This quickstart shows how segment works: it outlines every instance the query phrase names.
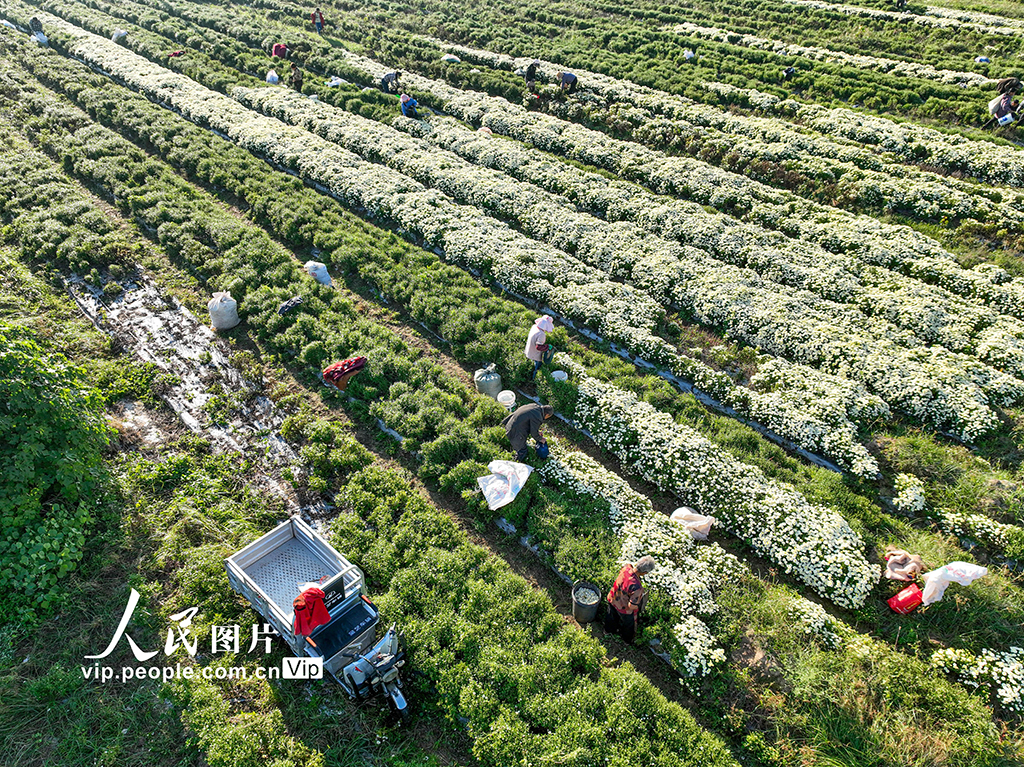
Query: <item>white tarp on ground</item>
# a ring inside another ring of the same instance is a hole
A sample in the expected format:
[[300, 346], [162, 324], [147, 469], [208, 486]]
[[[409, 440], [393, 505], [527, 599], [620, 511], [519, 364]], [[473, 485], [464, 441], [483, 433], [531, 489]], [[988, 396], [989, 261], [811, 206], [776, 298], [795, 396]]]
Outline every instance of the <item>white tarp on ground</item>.
[[488, 464], [488, 468], [492, 473], [477, 480], [491, 510], [495, 510], [512, 502], [525, 484], [533, 469], [529, 465], [507, 460], [497, 460]]

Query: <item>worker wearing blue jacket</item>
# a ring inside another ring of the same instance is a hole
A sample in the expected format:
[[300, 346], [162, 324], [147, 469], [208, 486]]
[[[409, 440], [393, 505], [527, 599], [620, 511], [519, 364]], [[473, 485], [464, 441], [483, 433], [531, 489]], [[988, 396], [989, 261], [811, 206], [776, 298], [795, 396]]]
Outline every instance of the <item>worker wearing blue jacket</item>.
[[418, 105], [417, 101], [405, 93], [400, 96], [402, 114], [407, 117], [414, 119], [420, 119], [416, 109]]

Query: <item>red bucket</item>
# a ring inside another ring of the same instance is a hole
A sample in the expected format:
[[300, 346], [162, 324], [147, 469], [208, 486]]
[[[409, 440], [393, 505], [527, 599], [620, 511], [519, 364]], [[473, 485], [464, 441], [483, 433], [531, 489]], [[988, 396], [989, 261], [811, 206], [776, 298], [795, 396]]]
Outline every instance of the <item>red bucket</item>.
[[920, 588], [915, 584], [911, 584], [889, 599], [888, 604], [893, 611], [902, 614], [907, 614], [913, 611], [922, 604], [922, 593]]

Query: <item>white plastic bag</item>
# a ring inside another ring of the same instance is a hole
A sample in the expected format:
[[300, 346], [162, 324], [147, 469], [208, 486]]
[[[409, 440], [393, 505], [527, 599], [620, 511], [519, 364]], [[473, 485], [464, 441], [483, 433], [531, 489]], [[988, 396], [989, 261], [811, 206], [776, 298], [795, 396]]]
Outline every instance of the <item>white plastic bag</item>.
[[280, 79], [278, 74], [272, 69], [267, 72], [266, 78], [266, 82], [270, 84], [278, 84]]
[[336, 76], [332, 76], [329, 80], [324, 83], [329, 87], [337, 87], [347, 82], [341, 78]]
[[714, 517], [701, 515], [693, 509], [689, 507], [680, 507], [674, 511], [670, 517], [670, 520], [682, 525], [691, 535], [695, 540], [706, 540], [711, 528], [717, 521]]
[[33, 40], [34, 38], [38, 44], [44, 47], [48, 47], [48, 39], [46, 35], [42, 32], [37, 32], [32, 35]]
[[328, 286], [332, 286], [332, 280], [328, 272], [326, 265], [320, 262], [313, 261], [309, 261], [304, 264], [305, 269], [318, 283]]
[[922, 597], [922, 604], [926, 606], [941, 600], [948, 585], [953, 582], [966, 586], [989, 572], [986, 567], [964, 562], [954, 561], [935, 570], [924, 574], [925, 586]]
[[447, 63], [460, 63], [461, 59], [455, 55], [450, 53], [445, 53], [441, 58], [441, 60]]
[[115, 29], [112, 35], [111, 39], [113, 42], [117, 42], [127, 37], [128, 34], [126, 30], [120, 29]]
[[240, 320], [237, 313], [237, 303], [228, 292], [216, 292], [208, 305], [212, 325], [215, 330], [226, 330], [234, 327], [239, 324]]
[[529, 465], [507, 460], [498, 460], [490, 462], [487, 468], [493, 473], [477, 479], [488, 505], [489, 509], [494, 510], [511, 503], [525, 484], [533, 469]]

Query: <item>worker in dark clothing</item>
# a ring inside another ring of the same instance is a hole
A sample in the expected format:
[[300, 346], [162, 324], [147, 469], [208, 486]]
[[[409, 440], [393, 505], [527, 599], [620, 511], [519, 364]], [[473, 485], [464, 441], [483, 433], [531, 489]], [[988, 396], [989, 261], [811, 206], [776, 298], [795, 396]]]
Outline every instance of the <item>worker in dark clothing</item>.
[[531, 62], [531, 63], [526, 70], [524, 76], [528, 89], [534, 91], [536, 86], [536, 82], [540, 61], [536, 59]]
[[42, 25], [40, 21], [37, 17], [32, 17], [29, 22], [29, 27], [32, 33], [42, 32]]
[[782, 74], [784, 79], [788, 80], [792, 78], [796, 73], [795, 67], [791, 66], [784, 69]]
[[569, 72], [557, 72], [556, 77], [560, 82], [561, 91], [571, 94], [576, 92], [578, 85], [578, 78], [573, 74]]
[[645, 607], [647, 596], [639, 577], [650, 572], [657, 566], [652, 556], [643, 556], [634, 564], [626, 564], [621, 570], [606, 598], [608, 604], [605, 622], [605, 630], [611, 633], [619, 633], [623, 640], [630, 644], [634, 641], [639, 616]]
[[547, 444], [540, 430], [542, 423], [553, 416], [554, 412], [552, 406], [529, 403], [520, 407], [505, 418], [502, 422], [513, 450], [516, 455], [516, 460], [522, 462], [528, 457], [527, 438], [532, 436], [538, 444], [538, 455], [543, 458], [547, 455]]
[[303, 76], [296, 63], [292, 62], [291, 67], [290, 81], [292, 86], [298, 91], [301, 91], [303, 83]]
[[415, 110], [419, 105], [413, 97], [403, 93], [401, 99], [399, 99], [402, 103], [402, 114], [415, 120], [420, 120], [420, 114]]
[[401, 89], [401, 85], [399, 81], [401, 73], [400, 71], [394, 71], [383, 76], [380, 82], [380, 88], [384, 93], [393, 94], [399, 93]]

